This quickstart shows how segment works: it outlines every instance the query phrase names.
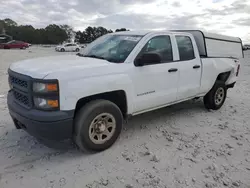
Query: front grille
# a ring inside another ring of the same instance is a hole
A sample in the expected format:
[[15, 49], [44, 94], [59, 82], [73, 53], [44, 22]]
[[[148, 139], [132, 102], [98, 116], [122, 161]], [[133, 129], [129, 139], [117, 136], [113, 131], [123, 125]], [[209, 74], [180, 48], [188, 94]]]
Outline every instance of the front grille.
[[11, 89], [13, 93], [13, 96], [16, 102], [23, 106], [27, 108], [31, 108], [32, 104], [30, 88], [31, 78], [25, 75], [20, 74], [9, 70], [9, 84]]
[[16, 91], [14, 91], [14, 96], [17, 101], [22, 104], [28, 107], [30, 107], [30, 104], [29, 97]]
[[26, 81], [13, 76], [9, 76], [9, 80], [11, 85], [15, 84], [19, 86], [20, 87], [24, 88], [28, 88], [28, 82]]

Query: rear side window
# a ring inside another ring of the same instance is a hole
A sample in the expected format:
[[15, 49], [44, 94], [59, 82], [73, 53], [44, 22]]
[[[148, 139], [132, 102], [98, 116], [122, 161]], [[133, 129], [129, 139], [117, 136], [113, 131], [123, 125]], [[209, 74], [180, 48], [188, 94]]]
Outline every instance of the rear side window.
[[148, 42], [144, 47], [141, 52], [141, 54], [147, 52], [155, 52], [160, 54], [163, 62], [171, 62], [173, 61], [173, 57], [171, 41], [170, 36], [164, 35], [162, 36], [158, 36], [154, 37], [148, 41]]
[[191, 37], [185, 36], [176, 36], [176, 39], [178, 47], [180, 58], [181, 61], [190, 60], [194, 59], [195, 58], [194, 51], [191, 39], [189, 38]]

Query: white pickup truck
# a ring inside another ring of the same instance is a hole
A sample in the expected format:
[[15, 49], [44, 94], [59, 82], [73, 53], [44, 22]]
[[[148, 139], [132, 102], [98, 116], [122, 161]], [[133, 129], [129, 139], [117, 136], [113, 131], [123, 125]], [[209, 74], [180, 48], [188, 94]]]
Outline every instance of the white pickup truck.
[[226, 98], [228, 88], [234, 87], [239, 73], [240, 64], [239, 59], [243, 57], [242, 43], [239, 38], [207, 33], [193, 30], [188, 31], [140, 32], [133, 31], [108, 34], [97, 39], [76, 55], [70, 55], [30, 59], [12, 64], [8, 69], [10, 90], [8, 94], [8, 105], [10, 114], [13, 119], [16, 128], [25, 130], [34, 136], [54, 140], [58, 140], [72, 138], [76, 144], [81, 150], [100, 151], [107, 149], [116, 141], [122, 129], [124, 119], [139, 114], [198, 97], [204, 97], [205, 108], [216, 110], [222, 106]]

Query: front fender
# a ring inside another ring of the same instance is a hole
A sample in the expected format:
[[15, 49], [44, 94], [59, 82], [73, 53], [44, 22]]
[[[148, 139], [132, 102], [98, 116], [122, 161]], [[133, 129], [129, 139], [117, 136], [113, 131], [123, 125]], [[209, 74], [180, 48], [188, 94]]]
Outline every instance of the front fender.
[[119, 90], [121, 90], [125, 91], [127, 99], [127, 105], [128, 109], [127, 110], [128, 114], [132, 113], [133, 107], [133, 100], [132, 102], [133, 96], [132, 97], [133, 89], [133, 85], [131, 80], [127, 75], [123, 74], [114, 74], [116, 75], [111, 75], [97, 76], [79, 79], [78, 80], [62, 81], [61, 83], [59, 79], [60, 95], [60, 106], [61, 110], [71, 110], [75, 109], [77, 103], [81, 98], [90, 96], [103, 93]]

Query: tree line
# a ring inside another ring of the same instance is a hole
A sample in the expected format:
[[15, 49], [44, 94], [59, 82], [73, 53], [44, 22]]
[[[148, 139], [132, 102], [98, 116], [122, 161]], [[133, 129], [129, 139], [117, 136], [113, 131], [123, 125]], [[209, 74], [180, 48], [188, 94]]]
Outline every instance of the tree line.
[[[69, 42], [74, 38], [74, 42], [83, 43], [89, 43], [101, 36], [108, 33], [112, 33], [113, 31], [109, 29], [107, 29], [103, 27], [90, 27], [92, 26], [87, 27], [84, 31], [74, 31], [73, 28], [68, 25], [61, 25], [51, 24], [47, 26], [44, 28], [38, 28], [40, 29], [35, 28], [31, 25], [19, 25], [14, 21], [8, 18], [4, 19], [0, 21], [0, 34], [5, 34], [9, 35], [13, 37], [13, 40], [19, 40], [27, 42], [33, 44], [59, 44], [65, 42]], [[120, 28], [122, 29], [117, 29], [113, 32], [125, 31], [127, 30], [126, 28]]]

